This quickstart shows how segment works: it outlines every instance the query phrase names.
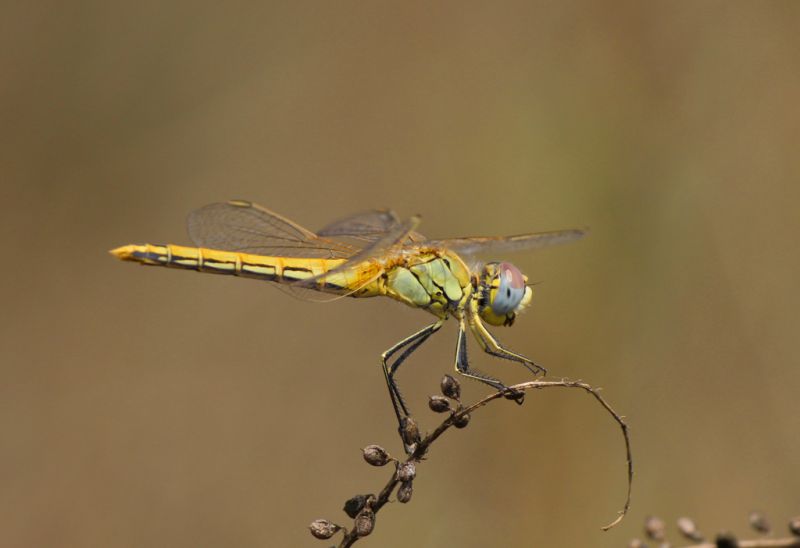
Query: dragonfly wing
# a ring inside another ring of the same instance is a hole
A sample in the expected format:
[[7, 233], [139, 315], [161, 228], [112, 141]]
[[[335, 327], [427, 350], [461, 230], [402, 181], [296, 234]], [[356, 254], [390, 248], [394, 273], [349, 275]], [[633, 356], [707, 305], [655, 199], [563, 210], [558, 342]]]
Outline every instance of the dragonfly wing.
[[[292, 284], [301, 287], [314, 288], [319, 280], [348, 271], [355, 268], [362, 263], [369, 260], [379, 258], [388, 258], [398, 253], [400, 246], [410, 238], [420, 221], [420, 216], [413, 216], [404, 222], [399, 223], [390, 230], [383, 233], [369, 245], [349, 258], [346, 262], [324, 274], [303, 280]], [[355, 292], [375, 279], [373, 278], [365, 281], [358, 286], [349, 288], [351, 293]]]
[[248, 202], [239, 200], [222, 203], [214, 203], [194, 211], [188, 217], [188, 232], [195, 244], [201, 247], [266, 255], [293, 257], [348, 258], [356, 254], [359, 248], [348, 244], [321, 237], [288, 219], [261, 206]]
[[362, 236], [369, 238], [388, 232], [402, 223], [393, 211], [386, 209], [377, 209], [357, 213], [329, 224], [317, 232], [319, 236], [349, 236], [353, 237]]
[[[376, 209], [357, 213], [348, 217], [341, 219], [330, 224], [318, 231], [318, 236], [352, 239], [372, 243], [379, 240], [395, 230], [403, 224], [394, 211], [386, 209]], [[411, 231], [407, 234], [410, 242], [419, 242], [425, 239], [421, 234]]]
[[300, 300], [318, 303], [335, 301], [344, 297], [351, 295], [374, 281], [383, 274], [383, 269], [377, 267], [375, 274], [356, 285], [351, 286], [346, 293], [333, 295], [326, 293], [321, 293], [317, 288], [314, 282], [332, 273], [337, 273], [346, 270], [340, 267], [324, 275], [305, 280], [287, 284], [276, 284], [275, 287], [279, 290], [291, 296]]
[[524, 234], [502, 237], [468, 237], [429, 241], [428, 244], [434, 247], [441, 247], [465, 254], [476, 254], [490, 252], [507, 252], [527, 250], [567, 243], [580, 239], [586, 234], [586, 230], [578, 229], [569, 229], [565, 230]]

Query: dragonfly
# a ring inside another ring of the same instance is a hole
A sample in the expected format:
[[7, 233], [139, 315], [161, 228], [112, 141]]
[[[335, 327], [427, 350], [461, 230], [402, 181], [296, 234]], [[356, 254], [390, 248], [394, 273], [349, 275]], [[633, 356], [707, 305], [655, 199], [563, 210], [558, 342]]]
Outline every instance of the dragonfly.
[[510, 389], [498, 379], [471, 367], [467, 355], [467, 332], [471, 333], [482, 350], [489, 355], [521, 364], [534, 375], [547, 374], [546, 370], [532, 360], [501, 345], [486, 326], [511, 326], [521, 311], [529, 306], [533, 295], [532, 285], [516, 266], [506, 261], [475, 263], [471, 258], [479, 254], [521, 251], [570, 242], [582, 237], [586, 230], [572, 229], [497, 237], [469, 237], [446, 239], [428, 239], [418, 232], [419, 215], [402, 221], [393, 211], [382, 209], [365, 211], [331, 223], [315, 233], [266, 208], [247, 201], [236, 200], [211, 204], [194, 211], [188, 216], [188, 231], [195, 247], [166, 244], [133, 244], [115, 248], [109, 252], [121, 260], [207, 273], [222, 274], [268, 281], [300, 298], [314, 300], [318, 296], [363, 298], [383, 296], [426, 311], [436, 318], [432, 323], [403, 339], [381, 354], [380, 360], [393, 407], [402, 433], [404, 420], [411, 415], [394, 378], [399, 367], [451, 317], [458, 323], [454, 369], [463, 376], [480, 381], [522, 404], [523, 394]]

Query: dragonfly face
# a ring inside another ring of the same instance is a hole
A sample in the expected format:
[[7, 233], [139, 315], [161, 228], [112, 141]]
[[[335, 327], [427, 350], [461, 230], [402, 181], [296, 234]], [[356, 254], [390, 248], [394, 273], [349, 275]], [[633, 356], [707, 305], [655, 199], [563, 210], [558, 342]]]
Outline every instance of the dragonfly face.
[[478, 311], [482, 319], [491, 325], [500, 326], [508, 326], [512, 325], [518, 313], [530, 304], [532, 297], [532, 289], [527, 285], [527, 279], [513, 264], [506, 262], [488, 263], [483, 267], [479, 281], [478, 294]]

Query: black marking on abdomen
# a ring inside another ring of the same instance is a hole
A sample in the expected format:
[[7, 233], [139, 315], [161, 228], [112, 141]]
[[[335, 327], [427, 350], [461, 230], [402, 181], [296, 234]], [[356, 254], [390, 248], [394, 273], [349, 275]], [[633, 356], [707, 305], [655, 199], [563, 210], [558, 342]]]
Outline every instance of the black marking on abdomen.
[[148, 261], [154, 263], [159, 263], [168, 264], [168, 257], [167, 255], [151, 251], [146, 252], [134, 251], [131, 255], [135, 258], [142, 261]]
[[[322, 275], [321, 279], [310, 283], [314, 285], [305, 286], [301, 283], [316, 276], [311, 269], [300, 267], [290, 267], [284, 266], [283, 271], [283, 278], [290, 284], [298, 281], [298, 287], [308, 289], [330, 289], [338, 291], [344, 291], [349, 289], [338, 284], [327, 281], [324, 274]], [[307, 276], [301, 277], [286, 276], [287, 271], [304, 273]], [[321, 287], [318, 286], [318, 281], [322, 282]]]

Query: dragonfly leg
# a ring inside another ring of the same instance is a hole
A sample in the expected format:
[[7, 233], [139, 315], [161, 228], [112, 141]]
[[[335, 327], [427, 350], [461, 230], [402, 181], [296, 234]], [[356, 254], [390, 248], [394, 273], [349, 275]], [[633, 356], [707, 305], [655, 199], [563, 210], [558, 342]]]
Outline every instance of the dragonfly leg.
[[[402, 423], [402, 419], [410, 414], [394, 379], [394, 375], [401, 364], [420, 346], [434, 333], [442, 326], [444, 320], [439, 320], [404, 339], [396, 344], [381, 355], [381, 361], [392, 403], [399, 423]], [[397, 352], [401, 352], [390, 365], [388, 362]]]
[[467, 353], [466, 328], [462, 319], [459, 325], [459, 329], [457, 342], [455, 368], [457, 372], [467, 377], [478, 380], [490, 386], [499, 391], [508, 389], [502, 382], [484, 373], [475, 370], [469, 367]]
[[503, 347], [485, 327], [478, 317], [472, 317], [470, 320], [470, 326], [480, 345], [487, 354], [500, 358], [520, 363], [524, 366], [534, 375], [547, 374], [547, 370], [530, 359], [524, 356], [511, 351]]

